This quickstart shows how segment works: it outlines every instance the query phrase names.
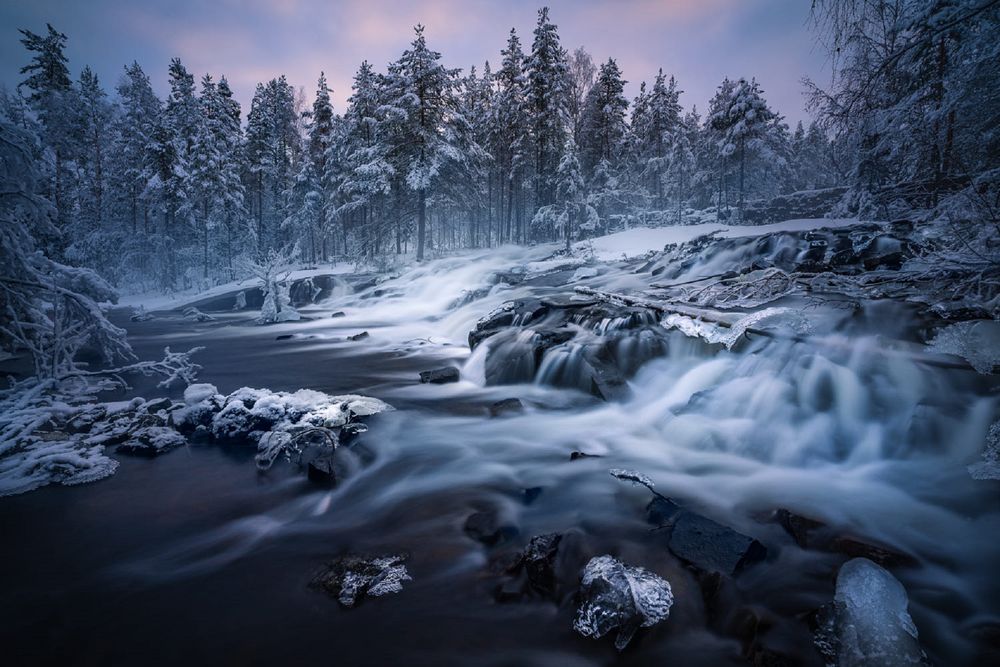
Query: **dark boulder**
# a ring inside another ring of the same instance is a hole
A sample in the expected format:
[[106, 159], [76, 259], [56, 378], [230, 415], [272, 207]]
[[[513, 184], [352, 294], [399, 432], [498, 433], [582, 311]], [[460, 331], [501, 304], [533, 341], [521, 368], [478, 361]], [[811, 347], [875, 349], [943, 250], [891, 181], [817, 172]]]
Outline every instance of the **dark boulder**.
[[445, 367], [421, 372], [420, 373], [420, 383], [442, 384], [458, 382], [460, 377], [459, 369], [454, 367]]
[[517, 414], [523, 412], [524, 406], [520, 399], [516, 398], [508, 398], [493, 403], [489, 407], [489, 412], [491, 417], [498, 417], [507, 414]]
[[713, 520], [690, 511], [683, 510], [674, 519], [668, 543], [669, 550], [675, 555], [700, 570], [719, 572], [731, 576], [736, 574], [750, 564], [764, 559], [767, 551], [760, 542]]

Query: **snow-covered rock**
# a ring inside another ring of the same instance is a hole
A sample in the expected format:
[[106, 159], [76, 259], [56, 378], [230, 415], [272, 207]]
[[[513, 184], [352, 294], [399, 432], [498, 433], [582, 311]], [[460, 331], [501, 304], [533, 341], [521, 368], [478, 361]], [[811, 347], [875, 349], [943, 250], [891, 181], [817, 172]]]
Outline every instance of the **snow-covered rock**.
[[652, 626], [667, 618], [673, 602], [673, 596], [669, 582], [643, 568], [627, 566], [609, 555], [594, 557], [586, 564], [581, 581], [581, 602], [574, 624], [574, 630], [587, 637], [599, 638], [616, 629], [615, 647], [619, 650], [624, 649], [639, 628]]
[[341, 605], [349, 608], [355, 606], [365, 597], [378, 597], [402, 591], [403, 582], [413, 579], [408, 573], [405, 564], [407, 557], [403, 555], [390, 555], [371, 558], [355, 555], [347, 555], [332, 561], [319, 573], [313, 578], [312, 586], [326, 592], [337, 599]]

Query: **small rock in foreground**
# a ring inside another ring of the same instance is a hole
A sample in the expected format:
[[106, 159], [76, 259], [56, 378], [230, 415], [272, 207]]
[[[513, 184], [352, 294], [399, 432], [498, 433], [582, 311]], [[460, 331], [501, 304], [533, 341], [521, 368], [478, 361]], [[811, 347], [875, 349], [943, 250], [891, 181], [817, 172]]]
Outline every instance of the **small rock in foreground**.
[[641, 567], [629, 567], [612, 557], [607, 555], [592, 558], [586, 566], [582, 575], [580, 596], [582, 601], [574, 623], [574, 630], [585, 636], [599, 638], [616, 629], [615, 647], [620, 651], [624, 649], [640, 627], [649, 627], [667, 618], [673, 602], [672, 592], [669, 582]]
[[310, 585], [327, 593], [338, 600], [341, 605], [350, 608], [355, 606], [365, 597], [377, 597], [392, 593], [402, 592], [403, 581], [412, 580], [405, 566], [406, 554], [367, 557], [358, 555], [347, 555], [331, 561], [313, 579]]

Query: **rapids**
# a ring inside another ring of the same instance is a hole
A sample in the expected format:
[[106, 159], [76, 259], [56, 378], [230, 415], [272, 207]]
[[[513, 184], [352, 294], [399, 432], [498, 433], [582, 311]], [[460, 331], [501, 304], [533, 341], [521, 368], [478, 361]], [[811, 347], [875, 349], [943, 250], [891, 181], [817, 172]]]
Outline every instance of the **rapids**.
[[[45, 554], [40, 565], [8, 552], [3, 559], [15, 600], [24, 602], [15, 624], [14, 650], [45, 644], [48, 657], [93, 665], [140, 657], [165, 664], [195, 652], [200, 658], [255, 664], [316, 659], [346, 664], [629, 665], [671, 660], [683, 664], [743, 664], [737, 639], [711, 629], [698, 584], [643, 521], [647, 490], [618, 482], [607, 473], [612, 467], [639, 470], [655, 482], [657, 491], [765, 543], [769, 557], [735, 579], [739, 595], [768, 619], [767, 644], [807, 664], [819, 664], [804, 617], [833, 597], [832, 567], [840, 556], [798, 548], [779, 526], [761, 518], [782, 507], [915, 557], [917, 564], [892, 571], [909, 593], [911, 614], [930, 657], [943, 665], [973, 662], [980, 628], [999, 620], [1000, 507], [995, 484], [971, 480], [965, 466], [977, 459], [997, 408], [997, 382], [968, 370], [936, 367], [885, 351], [885, 338], [911, 338], [910, 310], [890, 303], [865, 303], [861, 315], [823, 306], [803, 311], [812, 324], [810, 337], [744, 340], [730, 350], [672, 330], [655, 339], [623, 338], [620, 363], [637, 367], [624, 398], [606, 403], [576, 389], [580, 355], [577, 341], [551, 349], [523, 384], [486, 385], [483, 376], [489, 340], [470, 353], [466, 339], [478, 320], [510, 300], [572, 294], [575, 284], [619, 292], [649, 286], [642, 259], [601, 263], [552, 255], [554, 246], [528, 249], [509, 247], [435, 260], [357, 290], [341, 275], [333, 291], [299, 310], [308, 320], [262, 328], [246, 325], [247, 314], [218, 312], [216, 322], [196, 325], [171, 315], [127, 326], [140, 356], [166, 346], [204, 345], [202, 377], [226, 392], [243, 385], [369, 394], [398, 408], [374, 419], [349, 461], [351, 473], [334, 489], [316, 489], [286, 463], [258, 477], [248, 452], [193, 446], [153, 461], [126, 459], [117, 477], [85, 488], [41, 490], [0, 504], [7, 540], [17, 540], [24, 554]], [[496, 604], [489, 593], [488, 552], [461, 532], [466, 515], [486, 508], [519, 530], [516, 545], [542, 532], [572, 532], [588, 550], [651, 569], [671, 582], [675, 602], [669, 620], [639, 636], [619, 658], [611, 646], [572, 633], [573, 601]], [[312, 572], [327, 558], [345, 552], [410, 552], [410, 581], [402, 592], [345, 611], [304, 586]], [[418, 385], [417, 372], [450, 364], [462, 366], [461, 381], [443, 385]], [[485, 407], [509, 396], [524, 401], [524, 412], [490, 419]], [[714, 273], [720, 260], [710, 256], [670, 277], [678, 281]], [[575, 325], [596, 337], [618, 329], [621, 323], [602, 321]], [[49, 608], [27, 602], [31, 589], [53, 596], [69, 587]], [[528, 505], [523, 490], [537, 487], [543, 491]], [[600, 456], [570, 462], [573, 450]], [[346, 339], [364, 330], [371, 336], [361, 342]]]

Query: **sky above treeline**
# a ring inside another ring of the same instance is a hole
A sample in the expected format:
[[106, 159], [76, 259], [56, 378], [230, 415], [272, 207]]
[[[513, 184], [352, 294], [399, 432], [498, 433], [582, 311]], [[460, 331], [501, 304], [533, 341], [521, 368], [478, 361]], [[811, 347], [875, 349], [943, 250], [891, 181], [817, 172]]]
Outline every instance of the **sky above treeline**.
[[631, 100], [643, 80], [651, 81], [659, 67], [678, 78], [685, 110], [695, 103], [702, 112], [722, 79], [757, 76], [771, 105], [790, 121], [808, 120], [800, 80], [806, 75], [822, 82], [827, 75], [826, 58], [809, 27], [810, 0], [554, 0], [544, 3], [534, 0], [173, 0], [8, 0], [0, 4], [0, 80], [10, 90], [23, 79], [18, 72], [29, 58], [19, 41], [18, 27], [42, 33], [47, 22], [68, 35], [67, 52], [74, 77], [84, 65], [90, 65], [110, 92], [126, 64], [138, 60], [160, 95], [166, 93], [168, 60], [177, 55], [198, 78], [204, 73], [227, 77], [246, 113], [256, 83], [282, 74], [311, 101], [319, 72], [325, 70], [337, 110], [343, 112], [354, 71], [365, 58], [382, 71], [412, 40], [414, 24], [424, 23], [430, 47], [442, 53], [444, 64], [465, 70], [488, 59], [495, 70], [511, 26], [516, 28], [526, 51], [530, 50], [537, 9], [546, 3], [566, 49], [584, 46], [598, 63], [614, 56], [628, 81], [626, 92]]

